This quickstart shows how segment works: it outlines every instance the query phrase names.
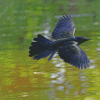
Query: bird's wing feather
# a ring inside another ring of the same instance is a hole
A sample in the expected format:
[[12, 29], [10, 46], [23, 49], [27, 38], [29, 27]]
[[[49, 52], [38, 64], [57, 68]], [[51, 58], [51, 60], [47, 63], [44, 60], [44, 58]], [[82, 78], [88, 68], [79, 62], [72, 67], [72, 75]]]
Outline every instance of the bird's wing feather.
[[54, 39], [67, 38], [73, 38], [74, 36], [75, 28], [74, 23], [70, 15], [65, 15], [61, 17], [56, 26], [53, 32], [52, 33], [52, 38]]
[[79, 46], [75, 44], [77, 42], [72, 42], [74, 43], [70, 42], [64, 46], [60, 47], [58, 50], [58, 51], [60, 58], [61, 58], [66, 62], [71, 64], [76, 67], [81, 68], [86, 68], [86, 65], [88, 68], [90, 63], [91, 64], [88, 58], [85, 53]]

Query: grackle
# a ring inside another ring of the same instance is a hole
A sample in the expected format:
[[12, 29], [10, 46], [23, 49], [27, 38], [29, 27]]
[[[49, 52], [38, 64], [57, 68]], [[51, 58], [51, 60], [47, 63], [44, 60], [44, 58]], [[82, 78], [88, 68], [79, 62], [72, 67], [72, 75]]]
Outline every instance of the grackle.
[[90, 40], [90, 39], [83, 37], [74, 37], [75, 29], [76, 29], [73, 21], [71, 15], [65, 15], [61, 17], [52, 33], [52, 38], [56, 40], [54, 41], [52, 41], [46, 38], [40, 34], [39, 33], [37, 37], [33, 39], [34, 41], [32, 42], [30, 47], [28, 48], [30, 49], [29, 53], [29, 57], [33, 57], [33, 59], [40, 60], [38, 59], [44, 58], [50, 55], [49, 59], [47, 60], [51, 60], [53, 56], [57, 51], [59, 55], [61, 59], [62, 59], [66, 62], [76, 67], [80, 68], [84, 68], [89, 67], [90, 63], [91, 64], [88, 58], [85, 53], [85, 52], [78, 46], [82, 43], [86, 41]]

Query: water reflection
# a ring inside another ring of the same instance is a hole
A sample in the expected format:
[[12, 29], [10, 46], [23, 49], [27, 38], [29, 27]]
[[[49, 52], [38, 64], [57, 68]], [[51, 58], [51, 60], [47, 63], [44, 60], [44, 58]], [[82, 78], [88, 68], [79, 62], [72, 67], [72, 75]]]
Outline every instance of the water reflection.
[[[91, 95], [92, 96], [99, 96], [100, 92], [100, 73], [99, 66], [100, 60], [99, 56], [100, 46], [99, 40], [96, 47], [94, 43], [92, 40], [91, 44], [85, 44], [88, 46], [85, 48], [84, 43], [82, 48], [84, 48], [89, 56], [91, 63], [92, 63], [90, 67], [85, 70], [83, 68], [82, 70], [78, 69], [71, 65], [64, 63], [64, 61], [63, 60], [59, 58], [57, 54], [55, 54], [51, 62], [45, 62], [48, 60], [42, 60], [38, 61], [38, 63], [26, 57], [28, 54], [28, 50], [24, 52], [24, 50], [18, 50], [19, 46], [19, 44], [17, 47], [16, 44], [10, 43], [13, 45], [5, 45], [5, 47], [8, 46], [11, 48], [14, 46], [16, 46], [15, 50], [8, 50], [6, 49], [4, 53], [0, 52], [2, 58], [1, 59], [2, 62], [1, 67], [1, 73], [0, 73], [2, 77], [1, 80], [3, 92], [3, 96], [9, 96], [6, 94], [11, 94], [11, 96], [14, 92], [17, 96], [15, 97], [21, 97], [26, 98], [32, 96], [34, 100], [49, 100], [49, 99], [53, 100], [58, 100], [69, 99], [73, 100], [73, 98], [77, 100], [78, 99], [74, 97], [80, 97], [78, 98], [82, 100], [84, 96], [91, 96], [84, 99], [87, 100], [92, 99]], [[49, 37], [51, 36], [50, 29], [51, 31], [48, 20], [50, 20], [51, 19], [47, 19], [47, 23], [46, 21], [42, 26], [46, 28], [42, 31], [35, 32], [35, 34], [39, 34], [44, 33], [44, 36], [51, 38]], [[10, 36], [14, 36], [16, 38], [15, 34], [8, 33], [8, 27], [6, 27], [0, 29], [4, 32], [1, 35], [2, 38], [5, 38], [2, 43], [6, 40], [8, 44], [11, 38], [14, 38]], [[88, 32], [84, 31], [84, 32], [79, 32], [77, 33], [85, 34], [90, 33], [91, 35], [89, 36], [93, 37], [95, 33]], [[27, 28], [28, 30], [28, 26], [22, 25], [21, 24], [20, 29], [24, 30]], [[27, 16], [22, 16], [24, 17], [19, 16], [18, 19], [16, 16], [16, 20], [17, 19], [23, 20], [21, 19], [27, 19]], [[8, 21], [12, 19], [12, 18], [13, 17], [10, 16], [6, 17], [7, 22]], [[13, 10], [13, 14], [18, 14], [19, 10]], [[15, 29], [11, 28], [13, 29], [15, 33], [19, 33], [19, 29]], [[17, 24], [19, 25], [15, 19], [12, 23], [13, 25]], [[25, 13], [29, 14], [31, 10], [25, 10]], [[23, 35], [19, 37], [16, 37], [23, 41]], [[86, 24], [85, 26], [82, 26], [83, 30], [87, 28]], [[30, 32], [32, 31], [33, 27], [34, 26], [30, 26]], [[97, 22], [93, 24], [96, 25], [100, 25]], [[26, 42], [24, 47], [28, 48], [29, 44], [26, 47]], [[95, 36], [93, 40], [98, 40]], [[24, 43], [21, 40], [22, 46], [22, 48]], [[24, 40], [24, 42], [26, 41], [27, 35]], [[41, 97], [45, 97], [46, 96], [48, 97], [45, 99]], [[20, 11], [21, 14], [24, 11]], [[93, 47], [89, 45], [93, 44]], [[51, 65], [49, 68], [49, 63]], [[85, 49], [88, 48], [88, 47], [89, 46], [89, 49]], [[95, 52], [97, 49], [97, 53]], [[14, 94], [13, 99], [15, 96]], [[35, 27], [38, 28], [38, 26]], [[98, 32], [97, 35], [99, 35]], [[100, 37], [97, 38], [100, 39]], [[10, 39], [5, 39], [8, 38]], [[10, 98], [5, 98], [8, 99]]]
[[98, 65], [94, 64], [96, 65], [92, 65], [88, 68], [90, 69], [93, 69]]
[[[59, 96], [56, 96], [57, 94], [57, 92], [61, 92], [62, 90], [63, 94], [63, 95], [67, 95], [64, 97], [68, 97], [72, 94], [76, 97], [78, 97], [79, 94], [82, 93], [80, 94], [86, 93], [86, 89], [88, 86], [87, 80], [85, 75], [87, 75], [83, 72], [86, 70], [82, 69], [84, 70], [80, 70], [80, 71], [77, 75], [77, 73], [73, 75], [75, 76], [80, 75], [77, 77], [79, 77], [78, 81], [77, 79], [74, 85], [73, 83], [74, 79], [71, 80], [73, 81], [70, 81], [66, 78], [71, 76], [66, 76], [64, 75], [69, 72], [66, 70], [66, 66], [65, 66], [63, 61], [61, 60], [59, 60], [61, 59], [57, 57], [57, 53], [56, 56], [52, 59], [54, 60], [53, 63], [55, 64], [55, 67], [57, 71], [58, 72], [52, 73], [50, 79], [51, 77], [51, 81], [49, 85], [49, 86], [52, 90], [55, 95], [54, 97], [53, 95], [52, 97], [52, 92], [50, 92], [51, 90], [49, 92], [49, 98], [59, 98]], [[76, 82], [79, 81], [81, 83], [80, 86], [76, 86], [80, 84]], [[69, 67], [70, 70], [72, 70], [74, 69]], [[55, 59], [57, 61], [54, 63]], [[92, 62], [94, 62], [93, 60]], [[63, 65], [63, 69], [62, 67]], [[72, 92], [73, 90], [73, 94]]]
[[22, 95], [22, 97], [28, 97], [29, 95], [28, 94], [30, 93], [26, 92], [23, 92]]
[[[75, 81], [77, 82], [73, 83], [74, 81], [74, 80], [73, 78], [70, 82], [67, 78], [67, 76], [65, 76], [65, 73], [67, 73], [63, 68], [63, 70], [58, 68], [55, 70], [60, 70], [58, 72], [54, 73], [52, 73], [50, 79], [51, 77], [51, 81], [49, 85], [48, 86], [52, 89], [50, 90], [48, 92], [49, 98], [59, 98], [59, 96], [57, 96], [57, 93], [62, 91], [64, 96], [65, 94], [66, 96], [64, 97], [69, 97], [70, 95], [74, 95], [76, 98], [81, 92], [81, 94], [86, 93], [86, 89], [89, 85], [88, 86], [87, 80], [88, 80], [85, 75], [84, 70], [80, 71], [79, 75], [79, 79]], [[80, 82], [80, 86], [76, 86], [79, 85], [79, 81]], [[74, 75], [77, 76], [77, 75], [78, 74]], [[53, 93], [53, 97], [52, 95]], [[52, 90], [52, 93], [51, 91]]]
[[100, 51], [100, 47], [99, 47], [95, 49], [98, 51]]
[[[24, 68], [23, 65], [17, 64], [21, 61], [19, 59], [21, 59], [22, 57], [20, 57], [22, 53], [22, 52], [18, 51], [18, 53], [15, 53], [15, 51], [11, 52], [9, 52], [9, 55], [12, 55], [12, 57], [16, 57], [15, 60], [14, 61], [17, 67], [14, 69], [13, 70], [14, 73], [16, 73], [16, 77], [14, 85], [10, 85], [11, 88], [10, 89], [8, 85], [7, 88], [5, 85], [4, 90], [8, 89], [10, 91], [15, 91], [19, 92], [20, 91], [22, 92], [20, 97], [26, 98], [30, 96], [31, 94], [31, 90], [33, 94], [31, 95], [35, 97], [35, 98], [39, 98], [44, 96], [45, 94], [47, 97], [47, 99], [45, 100], [54, 100], [52, 99], [60, 100], [58, 99], [62, 100], [62, 98], [69, 98], [73, 97], [72, 100], [73, 100], [74, 97], [82, 97], [82, 99], [85, 95], [89, 94], [87, 90], [88, 90], [92, 83], [93, 85], [95, 81], [93, 78], [92, 82], [90, 82], [93, 77], [96, 77], [92, 74], [97, 74], [97, 70], [96, 72], [95, 70], [97, 66], [97, 59], [93, 59], [93, 57], [89, 56], [91, 63], [92, 63], [90, 67], [86, 69], [87, 70], [83, 69], [81, 70], [76, 68], [73, 66], [66, 63], [64, 63], [64, 61], [58, 57], [57, 53], [56, 53], [51, 61], [45, 62], [45, 61], [47, 60], [40, 60], [37, 62], [41, 62], [39, 64], [32, 60], [30, 66], [27, 67], [29, 68]], [[45, 34], [47, 37], [47, 33], [50, 34], [50, 29], [48, 28], [43, 29], [46, 30]], [[53, 70], [51, 71], [48, 63], [51, 63]], [[30, 62], [28, 61], [26, 61], [24, 60], [24, 65], [28, 65], [26, 64]], [[92, 50], [90, 49], [84, 49], [87, 50], [89, 52]], [[48, 73], [50, 73], [50, 76], [48, 80], [48, 77]], [[37, 33], [41, 33], [45, 31], [41, 31]], [[87, 72], [89, 68], [89, 72], [86, 73], [86, 70]], [[23, 58], [24, 59], [27, 56], [24, 56]], [[24, 54], [21, 56], [26, 55]], [[19, 52], [20, 56], [18, 54]], [[44, 61], [44, 63], [42, 62], [43, 61]], [[91, 71], [94, 70], [93, 72]], [[49, 27], [48, 25], [47, 27]], [[6, 53], [8, 54], [8, 52]], [[17, 60], [16, 58], [18, 58]], [[41, 65], [43, 64], [43, 66]], [[98, 72], [99, 73], [99, 69]], [[99, 76], [99, 74], [97, 75]], [[7, 60], [8, 62], [8, 59]], [[92, 78], [91, 76], [92, 75]], [[91, 92], [91, 89], [90, 90]], [[40, 92], [41, 91], [43, 92]]]

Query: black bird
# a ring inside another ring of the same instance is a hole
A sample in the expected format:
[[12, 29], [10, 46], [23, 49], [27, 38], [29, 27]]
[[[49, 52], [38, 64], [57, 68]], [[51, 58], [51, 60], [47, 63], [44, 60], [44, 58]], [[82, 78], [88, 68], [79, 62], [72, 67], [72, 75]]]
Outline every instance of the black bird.
[[60, 57], [61, 58], [66, 62], [76, 67], [81, 68], [86, 68], [86, 65], [88, 68], [90, 63], [91, 64], [88, 58], [85, 53], [78, 45], [79, 45], [84, 42], [90, 40], [90, 39], [83, 37], [74, 37], [75, 29], [76, 29], [73, 21], [71, 15], [65, 15], [61, 17], [56, 26], [53, 32], [52, 33], [52, 38], [56, 40], [54, 41], [52, 41], [39, 34], [38, 35], [37, 37], [33, 39], [34, 41], [32, 42], [30, 48], [29, 46], [30, 51], [29, 52], [29, 56], [34, 58], [34, 59], [38, 60], [42, 58], [44, 58], [50, 55], [49, 59], [47, 60], [51, 60], [53, 56], [57, 51]]

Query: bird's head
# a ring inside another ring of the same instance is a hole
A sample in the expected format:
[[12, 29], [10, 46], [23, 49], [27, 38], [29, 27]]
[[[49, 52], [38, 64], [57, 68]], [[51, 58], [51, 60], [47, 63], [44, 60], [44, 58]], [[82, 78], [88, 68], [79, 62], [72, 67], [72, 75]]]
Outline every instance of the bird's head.
[[75, 37], [75, 39], [78, 43], [78, 45], [79, 45], [84, 42], [87, 41], [91, 40], [91, 39], [83, 37]]

